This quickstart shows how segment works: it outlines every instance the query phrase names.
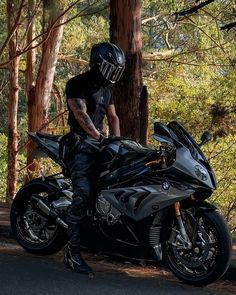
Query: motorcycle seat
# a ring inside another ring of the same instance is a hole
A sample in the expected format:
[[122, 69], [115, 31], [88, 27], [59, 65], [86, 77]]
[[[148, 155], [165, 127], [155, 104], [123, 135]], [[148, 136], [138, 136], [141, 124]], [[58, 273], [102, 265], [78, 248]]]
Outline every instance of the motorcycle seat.
[[55, 135], [44, 133], [36, 132], [36, 134], [39, 138], [46, 139], [51, 140], [49, 141], [59, 142], [59, 138], [60, 139], [62, 135]]

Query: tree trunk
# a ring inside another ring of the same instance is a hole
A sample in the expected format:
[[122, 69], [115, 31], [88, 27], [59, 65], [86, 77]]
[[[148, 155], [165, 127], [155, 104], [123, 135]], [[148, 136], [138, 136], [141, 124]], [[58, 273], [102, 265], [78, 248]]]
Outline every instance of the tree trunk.
[[[8, 111], [8, 163], [7, 186], [7, 203], [10, 204], [15, 195], [16, 190], [17, 172], [17, 153], [18, 145], [17, 122], [18, 98], [19, 90], [18, 79], [19, 61], [19, 57], [11, 61], [9, 65], [9, 88]], [[10, 32], [12, 24], [14, 23], [14, 17], [15, 7], [16, 1], [8, 0], [7, 3], [8, 27], [8, 32]], [[12, 36], [9, 42], [9, 57], [10, 59], [16, 55], [17, 49], [17, 36], [16, 31]]]
[[[63, 25], [62, 25], [52, 30], [49, 38], [44, 44], [41, 61], [36, 82], [35, 91], [35, 102], [37, 103], [32, 106], [34, 110], [33, 113], [38, 115], [34, 117], [33, 126], [34, 124], [33, 130], [46, 130], [46, 125], [48, 121], [48, 111], [50, 99], [53, 83], [56, 65], [57, 59], [57, 55], [58, 55], [62, 37], [63, 33]], [[57, 25], [59, 25], [65, 21], [64, 16], [58, 20]]]
[[[28, 104], [29, 116], [29, 131], [42, 131], [46, 132], [47, 128], [48, 118], [48, 111], [50, 99], [54, 77], [57, 59], [58, 54], [63, 34], [63, 25], [61, 25], [66, 19], [62, 17], [57, 20], [56, 27], [51, 29], [50, 34], [47, 38], [44, 44], [42, 52], [42, 56], [37, 77], [34, 90]], [[33, 154], [34, 150], [33, 146], [29, 144], [28, 153], [28, 158], [27, 163], [29, 165], [29, 171], [34, 169], [30, 169], [33, 160], [34, 156]], [[51, 11], [50, 19], [52, 23], [56, 16], [55, 11]]]
[[[63, 114], [65, 113], [64, 100], [62, 95], [61, 97], [61, 94], [57, 86], [54, 83], [53, 88], [53, 93], [55, 98], [56, 104], [56, 106], [57, 114]], [[63, 130], [65, 126], [66, 126], [65, 121], [64, 115], [62, 115], [58, 117], [57, 121], [56, 126], [62, 126]]]
[[[27, 61], [25, 75], [25, 84], [27, 100], [28, 122], [28, 130], [32, 132], [33, 128], [32, 121], [35, 116], [33, 112], [32, 105], [34, 105], [35, 101], [35, 71], [36, 55], [36, 51], [37, 50], [33, 49], [27, 52]], [[35, 38], [35, 28], [34, 17], [32, 20], [32, 12], [34, 11], [35, 5], [35, 0], [28, 0], [28, 24], [29, 26], [27, 38], [27, 44], [32, 43], [32, 47], [36, 43], [31, 41]], [[33, 171], [37, 170], [38, 165], [37, 164], [32, 157], [32, 152], [35, 148], [35, 144], [31, 141], [30, 141], [27, 147], [27, 166], [29, 170]]]
[[114, 88], [114, 95], [117, 113], [120, 119], [121, 135], [133, 138], [139, 141], [145, 137], [140, 134], [141, 103], [140, 102], [143, 85], [141, 67], [142, 69], [142, 56], [141, 25], [141, 0], [110, 0], [110, 40], [119, 46], [124, 50], [126, 57], [126, 68], [121, 80]]

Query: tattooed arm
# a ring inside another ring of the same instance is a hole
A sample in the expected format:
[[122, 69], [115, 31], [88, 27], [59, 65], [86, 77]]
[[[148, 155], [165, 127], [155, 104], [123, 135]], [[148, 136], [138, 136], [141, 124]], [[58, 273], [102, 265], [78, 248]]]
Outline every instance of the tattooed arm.
[[86, 104], [84, 99], [80, 99], [79, 98], [75, 99], [69, 99], [67, 100], [68, 104], [76, 119], [79, 124], [84, 131], [91, 136], [98, 140], [100, 137], [100, 132], [97, 130], [87, 112]]

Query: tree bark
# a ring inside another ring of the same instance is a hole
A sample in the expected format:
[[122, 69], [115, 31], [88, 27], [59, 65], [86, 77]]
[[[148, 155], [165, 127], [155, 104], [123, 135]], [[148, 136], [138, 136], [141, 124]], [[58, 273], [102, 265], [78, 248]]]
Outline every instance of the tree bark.
[[[32, 49], [27, 52], [26, 60], [25, 83], [26, 92], [27, 100], [28, 122], [28, 129], [29, 131], [33, 130], [34, 125], [33, 127], [32, 121], [34, 120], [35, 115], [33, 112], [32, 106], [34, 105], [35, 101], [35, 73], [36, 53], [36, 49]], [[35, 7], [35, 0], [28, 0], [28, 25], [27, 44], [31, 43], [32, 42], [32, 48], [35, 44], [32, 41], [35, 37], [35, 25], [34, 18], [32, 18], [32, 12], [34, 11]], [[29, 167], [29, 170], [33, 171], [37, 170], [38, 165], [37, 164], [34, 160], [32, 156], [32, 152], [35, 148], [35, 145], [31, 140], [27, 147], [27, 167]]]
[[[48, 121], [48, 111], [50, 99], [53, 83], [56, 65], [57, 59], [57, 55], [58, 55], [62, 37], [63, 33], [63, 25], [62, 25], [52, 30], [51, 34], [47, 41], [44, 44], [41, 61], [36, 82], [35, 91], [35, 102], [38, 102], [32, 106], [34, 110], [33, 114], [37, 114], [34, 119], [34, 126], [33, 130], [46, 130], [46, 125]], [[56, 25], [59, 25], [65, 21], [64, 16], [57, 21]]]
[[[38, 131], [42, 131], [47, 132], [48, 112], [50, 99], [54, 77], [57, 59], [62, 38], [63, 34], [63, 25], [59, 25], [65, 21], [65, 16], [62, 17], [53, 25], [58, 27], [51, 29], [50, 34], [44, 44], [42, 51], [42, 56], [34, 89], [29, 101], [28, 100], [29, 120], [29, 131], [33, 132]], [[34, 146], [29, 144], [28, 153], [28, 157], [27, 162], [29, 169], [34, 171], [34, 165], [32, 165], [34, 156]], [[56, 18], [55, 11], [51, 11], [49, 18], [50, 20], [49, 27], [54, 20]]]
[[139, 141], [142, 137], [142, 142], [145, 136], [141, 136], [140, 131], [141, 106], [140, 101], [143, 84], [141, 67], [142, 69], [142, 51], [141, 28], [141, 0], [110, 0], [110, 40], [119, 46], [124, 50], [126, 57], [126, 68], [121, 80], [114, 88], [114, 95], [117, 113], [120, 119], [121, 135], [133, 138]]
[[[64, 101], [63, 96], [61, 96], [61, 94], [57, 86], [54, 83], [53, 88], [53, 93], [55, 98], [56, 104], [56, 106], [57, 114], [61, 114], [65, 112]], [[56, 126], [62, 126], [64, 128], [66, 126], [65, 121], [64, 115], [60, 116], [59, 116], [57, 120]]]
[[[17, 121], [18, 100], [19, 88], [18, 82], [19, 60], [19, 56], [18, 58], [13, 59], [9, 65], [9, 88], [8, 111], [8, 162], [7, 185], [7, 192], [6, 199], [8, 204], [10, 204], [15, 195], [16, 191], [17, 171], [17, 154], [18, 144]], [[14, 22], [14, 16], [16, 1], [12, 0], [8, 0], [7, 3], [8, 29], [9, 33]], [[9, 42], [9, 57], [10, 59], [16, 55], [17, 49], [17, 34], [15, 30]]]

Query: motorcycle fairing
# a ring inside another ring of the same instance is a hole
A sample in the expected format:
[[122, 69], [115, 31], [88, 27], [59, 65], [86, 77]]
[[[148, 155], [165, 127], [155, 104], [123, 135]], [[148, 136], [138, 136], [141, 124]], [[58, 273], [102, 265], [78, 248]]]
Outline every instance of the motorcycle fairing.
[[61, 137], [62, 136], [57, 135], [53, 135], [44, 133], [36, 132], [29, 132], [28, 134], [33, 141], [36, 142], [40, 149], [47, 155], [62, 167], [64, 168], [66, 167], [62, 160], [59, 157], [59, 141]]
[[[177, 149], [176, 152], [176, 158], [173, 164], [169, 167], [156, 172], [156, 174], [171, 180], [173, 176], [180, 181], [187, 183], [189, 185], [194, 188], [206, 188], [211, 190], [215, 189], [215, 182], [210, 170], [206, 169], [206, 167], [199, 162], [195, 160], [192, 156], [190, 152], [186, 147], [182, 146], [182, 147]], [[194, 167], [197, 167], [195, 166], [200, 166], [205, 170], [206, 170], [207, 175], [207, 179], [205, 180], [204, 181], [197, 177]]]
[[121, 140], [109, 144], [102, 149], [99, 155], [99, 183], [101, 183], [103, 188], [128, 179], [134, 178], [144, 171], [146, 167], [145, 165], [149, 160], [154, 159], [157, 153], [155, 150], [145, 147], [134, 141], [128, 140]]
[[[162, 185], [153, 185], [145, 186], [129, 187], [104, 190], [101, 191], [101, 195], [111, 204], [122, 213], [128, 216], [135, 221], [139, 221], [150, 215], [155, 212], [156, 212], [177, 202], [187, 198], [194, 193], [194, 190], [187, 188], [181, 189], [181, 186], [176, 187], [169, 183], [164, 181]], [[164, 190], [164, 184], [167, 187]]]

